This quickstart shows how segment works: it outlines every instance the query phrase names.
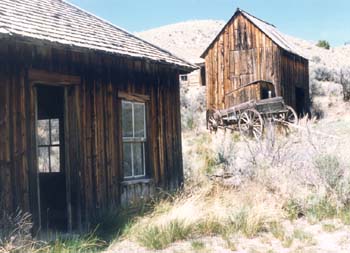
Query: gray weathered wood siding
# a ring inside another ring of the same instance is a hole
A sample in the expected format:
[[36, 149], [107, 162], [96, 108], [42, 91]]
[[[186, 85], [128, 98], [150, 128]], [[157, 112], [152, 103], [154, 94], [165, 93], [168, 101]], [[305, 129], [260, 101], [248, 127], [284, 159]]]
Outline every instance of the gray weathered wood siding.
[[243, 86], [250, 83], [261, 80], [273, 83], [275, 86], [277, 96], [283, 96], [286, 103], [294, 107], [296, 106], [295, 94], [294, 90], [296, 86], [301, 87], [307, 92], [307, 97], [309, 92], [308, 67], [308, 61], [301, 57], [286, 51], [281, 48], [254, 24], [242, 14], [238, 13], [228, 23], [205, 54], [206, 68], [207, 102], [208, 109], [224, 109], [232, 106], [230, 96], [237, 96], [236, 92]]
[[[164, 189], [176, 189], [183, 181], [182, 161], [179, 81], [179, 70], [170, 66], [139, 60], [128, 59], [91, 51], [75, 52], [67, 48], [43, 45], [35, 46], [10, 40], [1, 40], [0, 45], [0, 187], [0, 210], [13, 211], [17, 208], [32, 212], [34, 220], [38, 220], [38, 205], [35, 127], [36, 96], [34, 87], [38, 80], [31, 80], [31, 70], [37, 70], [54, 75], [67, 76], [67, 83], [73, 75], [81, 80], [79, 85], [67, 85], [65, 106], [68, 108], [66, 141], [69, 158], [69, 173], [74, 223], [79, 223], [103, 210], [120, 205], [123, 176], [121, 152], [122, 143], [121, 132], [121, 101], [117, 93], [122, 91], [128, 94], [140, 94], [150, 97], [146, 104], [147, 110], [147, 173], [153, 184]], [[43, 77], [43, 82], [48, 79]]]

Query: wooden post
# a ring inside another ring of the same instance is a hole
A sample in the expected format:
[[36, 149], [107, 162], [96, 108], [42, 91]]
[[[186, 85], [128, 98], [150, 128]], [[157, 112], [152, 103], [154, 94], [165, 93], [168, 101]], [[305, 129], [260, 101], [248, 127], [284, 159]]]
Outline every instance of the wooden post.
[[65, 162], [66, 184], [66, 190], [67, 212], [68, 218], [67, 222], [68, 228], [68, 232], [71, 233], [72, 231], [72, 216], [71, 195], [71, 176], [70, 159], [69, 137], [70, 138], [69, 120], [68, 109], [69, 111], [68, 101], [68, 97], [69, 87], [65, 87], [64, 90], [64, 125], [65, 153]]

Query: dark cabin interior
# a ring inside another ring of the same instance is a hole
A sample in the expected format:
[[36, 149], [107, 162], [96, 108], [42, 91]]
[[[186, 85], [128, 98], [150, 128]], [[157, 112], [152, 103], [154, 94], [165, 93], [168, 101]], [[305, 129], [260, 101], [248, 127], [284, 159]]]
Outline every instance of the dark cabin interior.
[[40, 204], [42, 225], [42, 229], [62, 231], [67, 230], [67, 213], [66, 186], [64, 158], [64, 88], [60, 87], [41, 85], [37, 87], [37, 151], [39, 179], [40, 197]]

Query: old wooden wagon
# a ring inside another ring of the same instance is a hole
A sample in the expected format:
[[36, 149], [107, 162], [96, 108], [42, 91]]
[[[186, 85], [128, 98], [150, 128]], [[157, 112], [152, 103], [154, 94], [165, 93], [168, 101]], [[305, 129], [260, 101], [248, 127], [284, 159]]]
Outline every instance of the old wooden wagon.
[[64, 1], [58, 0], [0, 0], [0, 215], [5, 211], [11, 213], [18, 208], [31, 213], [36, 228], [71, 230], [88, 227], [91, 219], [107, 210], [134, 203], [148, 197], [156, 187], [171, 191], [181, 185], [183, 177], [182, 165], [179, 75], [194, 70], [192, 65], [141, 39]]
[[202, 56], [205, 60], [206, 83], [207, 89], [207, 108], [213, 110], [224, 110], [253, 99], [257, 100], [267, 98], [267, 89], [272, 92], [271, 96], [283, 97], [285, 103], [293, 108], [297, 112], [298, 116], [308, 113], [310, 104], [309, 93], [309, 75], [308, 60], [299, 53], [297, 49], [287, 36], [278, 31], [276, 27], [240, 9], [238, 9], [232, 17], [205, 51]]
[[[234, 103], [235, 105], [227, 109], [217, 110], [209, 109], [207, 112], [207, 128], [211, 131], [216, 131], [220, 128], [224, 129], [237, 130], [245, 137], [252, 137], [259, 139], [262, 137], [265, 124], [268, 123], [276, 123], [286, 129], [298, 123], [298, 118], [297, 114], [293, 108], [285, 104], [285, 103], [282, 97], [275, 97], [274, 84], [264, 81], [258, 81], [246, 85], [240, 88], [239, 94], [245, 94], [242, 96], [236, 97]], [[248, 102], [244, 100], [248, 98]]]

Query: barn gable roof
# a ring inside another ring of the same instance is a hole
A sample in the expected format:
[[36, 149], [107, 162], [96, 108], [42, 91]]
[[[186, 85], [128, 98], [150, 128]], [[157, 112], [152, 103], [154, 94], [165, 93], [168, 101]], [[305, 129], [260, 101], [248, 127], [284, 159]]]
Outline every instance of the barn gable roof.
[[190, 70], [195, 69], [193, 65], [173, 55], [169, 52], [151, 44], [116, 26], [63, 0], [0, 0], [0, 37], [11, 38], [19, 38], [58, 44], [76, 48], [100, 51], [122, 56], [148, 60], [174, 66], [186, 70]]
[[234, 15], [218, 34], [217, 36], [209, 46], [204, 52], [201, 57], [204, 58], [208, 51], [212, 46], [221, 34], [231, 22], [238, 14], [241, 14], [251, 22], [281, 48], [289, 52], [304, 58], [304, 57], [300, 55], [300, 54], [293, 44], [289, 42], [283, 34], [273, 25], [250, 14], [243, 10], [238, 8]]

